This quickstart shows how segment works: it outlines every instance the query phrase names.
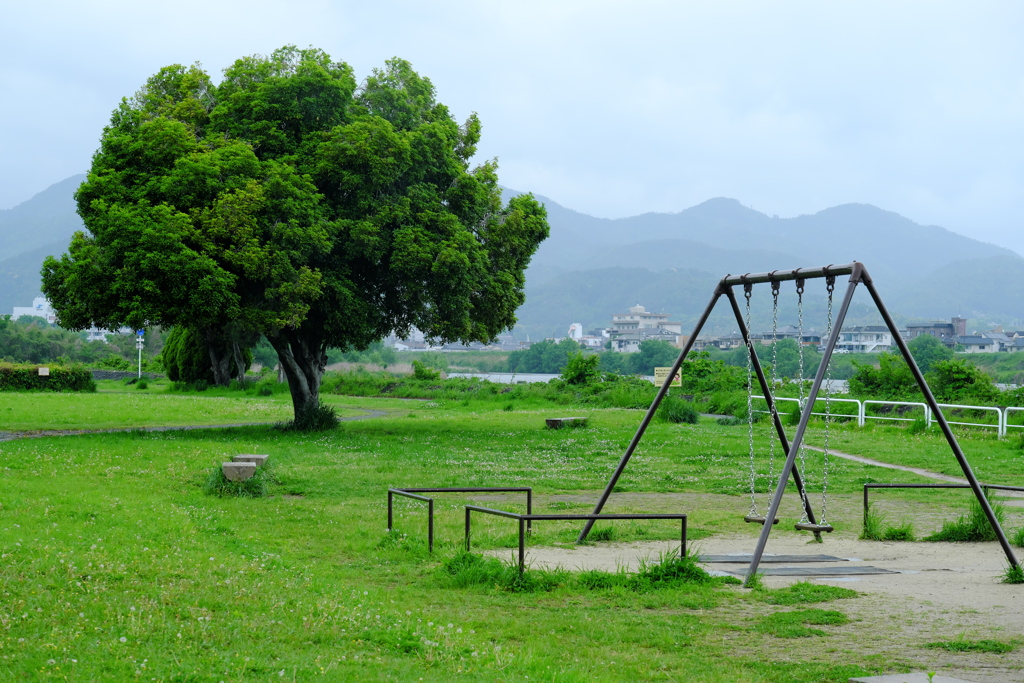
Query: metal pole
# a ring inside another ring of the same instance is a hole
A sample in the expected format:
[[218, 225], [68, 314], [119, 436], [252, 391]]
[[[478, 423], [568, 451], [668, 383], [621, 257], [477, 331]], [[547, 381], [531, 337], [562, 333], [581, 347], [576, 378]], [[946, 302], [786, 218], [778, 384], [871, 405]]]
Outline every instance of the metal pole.
[[522, 574], [525, 569], [525, 552], [524, 529], [524, 521], [521, 516], [518, 521], [519, 531], [519, 573]]
[[805, 407], [789, 450], [788, 455], [773, 498], [745, 579], [744, 585], [747, 586], [757, 571], [772, 525], [766, 522], [775, 518], [788, 480], [810, 419], [815, 401], [837, 341], [857, 284], [860, 280], [863, 268], [859, 263], [855, 263], [856, 268], [852, 272], [847, 290], [839, 312], [835, 320], [814, 380], [810, 389]]
[[[618, 480], [628, 463], [675, 376], [679, 372], [681, 365], [690, 351], [699, 333], [706, 322], [723, 291], [721, 284], [716, 290], [680, 354], [647, 412], [597, 503], [592, 514], [596, 515], [600, 514]], [[596, 521], [591, 519], [586, 522], [577, 539], [577, 543], [581, 543], [586, 539]]]
[[864, 282], [891, 334], [920, 388], [966, 478], [996, 535], [1011, 567], [1020, 567], [1017, 559], [968, 461], [930, 389], [894, 322], [872, 283], [870, 277], [865, 275]]
[[681, 521], [681, 544], [680, 555], [681, 559], [687, 556], [686, 540], [687, 532], [687, 517], [684, 516]]
[[434, 502], [431, 498], [428, 503], [428, 552], [433, 553], [434, 525]]
[[465, 513], [465, 548], [466, 552], [470, 552], [470, 544], [471, 510], [467, 506]]
[[388, 492], [388, 532], [391, 532], [393, 527], [393, 494], [390, 489]]
[[[770, 388], [759, 360], [756, 354], [732, 287], [726, 289], [727, 296], [738, 323], [751, 360], [752, 366], [755, 371], [775, 426], [776, 431], [784, 452], [789, 453], [789, 442], [777, 410], [775, 406], [774, 395]], [[808, 519], [811, 523], [816, 523], [815, 517], [805, 490], [799, 468], [794, 464], [792, 474], [806, 512]], [[816, 540], [821, 540], [820, 532], [814, 532]], [[771, 519], [774, 524], [774, 517], [765, 517], [765, 524]]]

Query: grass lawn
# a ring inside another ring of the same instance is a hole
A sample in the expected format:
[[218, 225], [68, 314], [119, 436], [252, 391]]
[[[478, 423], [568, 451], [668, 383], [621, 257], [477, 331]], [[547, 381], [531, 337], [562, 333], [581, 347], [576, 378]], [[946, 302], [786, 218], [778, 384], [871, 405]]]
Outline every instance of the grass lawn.
[[[425, 510], [412, 502], [397, 502], [396, 534], [386, 533], [386, 489], [390, 486], [529, 485], [535, 488], [538, 511], [565, 509], [574, 496], [594, 500], [643, 415], [635, 410], [572, 410], [592, 418], [586, 430], [544, 430], [543, 418], [560, 409], [502, 410], [501, 404], [326, 397], [348, 414], [385, 410], [385, 416], [343, 424], [334, 432], [299, 435], [264, 426], [217, 430], [109, 433], [0, 442], [0, 679], [209, 681], [256, 680], [594, 681], [835, 681], [908, 666], [876, 659], [848, 643], [870, 641], [872, 625], [847, 618], [843, 608], [851, 592], [752, 591], [719, 582], [670, 581], [643, 589], [606, 577], [537, 572], [541, 589], [521, 591], [502, 581], [479, 583], [444, 570], [460, 559], [462, 496], [438, 497], [437, 551], [425, 552]], [[746, 426], [653, 424], [608, 511], [688, 512], [692, 539], [723, 531], [755, 533], [744, 523], [747, 450]], [[250, 397], [171, 393], [150, 387], [86, 395], [0, 394], [0, 430], [39, 430], [277, 421], [291, 416], [288, 396]], [[223, 499], [202, 494], [202, 484], [216, 464], [244, 452], [271, 454], [275, 484], [265, 499]], [[909, 475], [839, 460], [830, 474], [829, 488], [854, 511], [849, 527], [860, 526], [856, 505], [863, 481], [916, 481]], [[914, 459], [899, 429], [834, 432], [837, 446], [872, 457]], [[514, 522], [481, 516], [474, 519], [474, 549], [512, 547]], [[1020, 456], [1009, 444], [981, 437], [970, 440], [983, 468], [1010, 467]], [[672, 521], [621, 524], [618, 539], [672, 539], [679, 531]], [[579, 526], [555, 522], [538, 524], [531, 544], [571, 543]], [[914, 437], [914, 451], [939, 453], [941, 443], [929, 435]], [[716, 507], [695, 504], [711, 494], [726, 502]]]

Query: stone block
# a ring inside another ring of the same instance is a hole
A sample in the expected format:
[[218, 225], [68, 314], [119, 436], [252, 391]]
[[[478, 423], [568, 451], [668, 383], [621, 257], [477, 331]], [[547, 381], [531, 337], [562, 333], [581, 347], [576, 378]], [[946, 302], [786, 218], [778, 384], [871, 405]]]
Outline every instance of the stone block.
[[232, 460], [237, 463], [240, 462], [249, 462], [253, 463], [258, 467], [264, 465], [267, 461], [270, 455], [262, 454], [242, 454], [233, 456]]
[[585, 427], [587, 423], [587, 418], [583, 417], [564, 417], [562, 418], [550, 418], [546, 419], [547, 428], [556, 429], [580, 427]]
[[257, 467], [256, 463], [248, 462], [226, 462], [222, 464], [222, 470], [226, 478], [230, 481], [236, 482], [246, 480], [250, 478], [255, 474]]

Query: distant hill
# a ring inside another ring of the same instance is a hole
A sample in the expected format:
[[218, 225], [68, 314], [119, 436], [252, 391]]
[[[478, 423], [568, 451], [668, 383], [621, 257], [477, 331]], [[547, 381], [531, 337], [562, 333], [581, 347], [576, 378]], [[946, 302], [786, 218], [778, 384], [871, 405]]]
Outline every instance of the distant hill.
[[[527, 274], [527, 303], [519, 310], [519, 334], [550, 335], [556, 324], [562, 335], [570, 322], [581, 322], [587, 328], [608, 325], [611, 315], [637, 303], [668, 313], [682, 322], [694, 321], [712, 294], [713, 283], [728, 273], [759, 272], [858, 260], [866, 264], [888, 306], [898, 318], [948, 318], [959, 313], [973, 317], [993, 316], [1004, 320], [1024, 318], [1024, 307], [1018, 301], [1024, 259], [1009, 249], [975, 240], [936, 226], [923, 226], [897, 214], [864, 204], [849, 204], [790, 219], [771, 218], [732, 199], [716, 198], [677, 213], [650, 213], [622, 219], [601, 219], [570, 211], [547, 198], [538, 197], [548, 208], [553, 236], [542, 244]], [[868, 298], [859, 292], [850, 322], [879, 322]], [[711, 325], [730, 329], [736, 325], [725, 306], [710, 320]], [[808, 287], [808, 315], [824, 306], [823, 294]], [[659, 289], [691, 286], [707, 281], [700, 296]], [[795, 307], [784, 299], [779, 313], [787, 324], [795, 321]], [[763, 327], [769, 324], [763, 301], [753, 314], [753, 321]], [[638, 276], [636, 269], [646, 269], [648, 276]]]
[[[527, 301], [519, 312], [518, 336], [562, 336], [573, 321], [589, 328], [608, 325], [611, 315], [639, 302], [650, 310], [670, 313], [674, 319], [691, 326], [709, 300], [714, 284], [722, 275], [861, 261], [869, 267], [887, 304], [898, 318], [948, 318], [955, 314], [1010, 322], [1024, 318], [1024, 258], [1009, 249], [967, 238], [937, 226], [923, 226], [897, 214], [864, 204], [846, 204], [790, 219], [771, 218], [732, 199], [715, 198], [677, 213], [651, 213], [620, 219], [597, 218], [566, 208], [549, 198], [537, 196], [547, 207], [552, 230], [527, 271]], [[60, 182], [13, 209], [0, 211], [0, 314], [29, 303], [39, 292], [39, 273], [44, 256], [64, 253], [73, 232], [84, 227], [74, 208], [73, 194], [84, 178], [81, 174]], [[757, 291], [752, 316], [757, 326], [770, 325], [770, 306], [766, 292]], [[807, 318], [824, 316], [824, 296], [821, 288], [807, 287]], [[851, 322], [878, 321], [862, 292], [851, 310]], [[736, 325], [724, 304], [710, 324], [728, 331]], [[784, 325], [795, 321], [794, 302], [783, 296], [779, 315]]]
[[46, 256], [60, 254], [67, 250], [68, 240], [62, 240], [18, 255], [0, 262], [0, 315], [10, 314], [15, 306], [31, 306], [33, 298], [40, 296], [41, 274], [42, 263]]
[[85, 180], [85, 175], [76, 175], [55, 184], [14, 208], [0, 211], [0, 261], [5, 261], [20, 254], [35, 250], [45, 245], [63, 241], [66, 245], [74, 231], [83, 229], [83, 224], [77, 213], [73, 196], [78, 187]]

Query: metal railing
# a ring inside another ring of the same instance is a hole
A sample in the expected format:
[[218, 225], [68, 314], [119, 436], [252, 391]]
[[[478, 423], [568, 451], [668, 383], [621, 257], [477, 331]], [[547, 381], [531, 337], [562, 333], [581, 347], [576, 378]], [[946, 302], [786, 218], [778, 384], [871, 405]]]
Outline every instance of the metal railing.
[[465, 507], [465, 550], [470, 551], [471, 535], [471, 515], [473, 511], [518, 520], [518, 569], [521, 574], [525, 568], [525, 535], [524, 526], [535, 520], [618, 520], [663, 519], [680, 520], [681, 526], [681, 535], [680, 558], [686, 557], [687, 514], [655, 513], [590, 514], [522, 514], [470, 505]]
[[[906, 406], [922, 409], [926, 428], [930, 428], [935, 418], [929, 406], [922, 402], [875, 400], [864, 400], [830, 397], [829, 401], [833, 403], [844, 403], [856, 405], [856, 413], [851, 415], [847, 413], [834, 413], [828, 414], [811, 410], [811, 415], [837, 417], [856, 418], [858, 426], [865, 426], [868, 420], [912, 422], [919, 418], [869, 414], [868, 407], [872, 405], [879, 406]], [[1024, 407], [1011, 407], [1002, 408], [991, 406], [979, 406], [959, 404], [936, 404], [942, 409], [973, 410], [996, 413], [996, 423], [946, 419], [948, 424], [955, 425], [996, 429], [997, 434], [1000, 438], [1006, 436], [1009, 428], [1024, 429], [1024, 424], [1009, 424], [1010, 414], [1016, 412], [1024, 412]], [[806, 398], [803, 402], [798, 399], [787, 397], [774, 397], [777, 404], [784, 402], [798, 403], [802, 412], [805, 406]], [[754, 413], [771, 414], [768, 409], [755, 409]], [[753, 394], [751, 398], [766, 401], [765, 396]], [[820, 398], [815, 401], [816, 406], [825, 399]]]
[[996, 416], [996, 424], [958, 421], [946, 420], [948, 424], [953, 425], [988, 427], [995, 427], [998, 436], [1001, 437], [1005, 435], [1003, 419], [1003, 412], [999, 407], [985, 406], [975, 406], [955, 404], [942, 404], [938, 404], [940, 409], [944, 409], [948, 408], [955, 409], [964, 409], [995, 412]]
[[1013, 428], [1024, 429], [1024, 425], [1009, 424], [1009, 417], [1011, 412], [1024, 412], [1024, 407], [1006, 407], [1003, 412], [1003, 428], [1002, 435], [1006, 436], [1009, 428]]
[[[396, 495], [428, 503], [428, 551], [432, 553], [433, 549], [434, 527], [434, 499], [417, 494], [424, 493], [476, 493], [487, 492], [491, 493], [508, 492], [525, 492], [527, 516], [532, 513], [532, 487], [429, 487], [427, 488], [389, 488], [387, 502], [387, 529], [390, 534], [393, 528], [393, 497]], [[532, 528], [528, 520], [528, 529]]]
[[862, 420], [860, 423], [863, 427], [867, 419], [894, 421], [904, 421], [913, 422], [918, 418], [904, 417], [893, 417], [867, 414], [867, 405], [874, 405], [907, 406], [923, 408], [924, 414], [924, 419], [927, 427], [931, 427], [932, 417], [931, 411], [927, 403], [917, 402], [895, 401], [873, 400], [864, 400], [861, 408]]
[[[966, 483], [934, 483], [905, 484], [899, 483], [865, 483], [863, 490], [863, 522], [866, 527], [868, 522], [869, 506], [869, 489], [892, 489], [896, 488], [915, 489], [971, 489], [970, 485]], [[979, 484], [986, 493], [990, 490], [1024, 491], [1024, 487], [1003, 485], [985, 484]]]

